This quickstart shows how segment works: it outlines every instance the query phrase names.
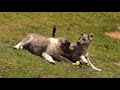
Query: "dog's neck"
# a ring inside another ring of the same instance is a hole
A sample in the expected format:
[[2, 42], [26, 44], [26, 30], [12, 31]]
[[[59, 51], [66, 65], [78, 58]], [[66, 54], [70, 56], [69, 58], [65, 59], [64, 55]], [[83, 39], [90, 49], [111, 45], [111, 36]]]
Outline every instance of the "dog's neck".
[[79, 45], [75, 46], [79, 48], [77, 49], [81, 51], [81, 53], [85, 53], [86, 54], [88, 50], [89, 44], [87, 44], [83, 45], [77, 46]]
[[72, 53], [76, 53], [80, 55], [85, 55], [86, 54], [88, 50], [89, 44], [80, 45], [80, 47], [76, 42], [72, 47], [72, 49], [70, 49]]

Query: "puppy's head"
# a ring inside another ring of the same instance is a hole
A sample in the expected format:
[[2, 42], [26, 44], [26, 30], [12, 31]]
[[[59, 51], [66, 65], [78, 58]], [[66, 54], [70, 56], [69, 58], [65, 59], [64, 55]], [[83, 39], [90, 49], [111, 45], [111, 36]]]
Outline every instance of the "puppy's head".
[[59, 38], [58, 37], [59, 44], [60, 42], [60, 48], [61, 48], [63, 52], [68, 51], [69, 47], [71, 43], [70, 44], [70, 39], [66, 38], [61, 38], [63, 37]]
[[91, 41], [92, 40], [94, 35], [91, 33], [89, 35], [83, 34], [81, 34], [79, 39], [77, 43], [79, 45], [77, 46], [85, 45], [89, 45]]

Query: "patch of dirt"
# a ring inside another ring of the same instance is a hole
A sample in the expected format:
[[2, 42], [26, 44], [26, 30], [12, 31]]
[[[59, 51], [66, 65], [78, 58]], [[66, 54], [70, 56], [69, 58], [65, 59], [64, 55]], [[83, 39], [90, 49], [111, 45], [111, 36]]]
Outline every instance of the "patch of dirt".
[[120, 65], [120, 62], [114, 62], [115, 65]]
[[120, 32], [106, 32], [105, 35], [118, 39], [120, 39]]

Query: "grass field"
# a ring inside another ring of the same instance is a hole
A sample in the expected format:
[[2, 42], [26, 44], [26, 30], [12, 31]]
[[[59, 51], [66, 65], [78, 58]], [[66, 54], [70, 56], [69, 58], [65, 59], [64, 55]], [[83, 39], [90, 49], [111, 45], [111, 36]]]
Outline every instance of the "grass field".
[[[116, 12], [64, 12], [0, 12], [0, 78], [120, 78], [120, 67], [112, 63], [116, 62], [120, 62], [120, 41], [119, 39], [115, 39], [104, 35], [105, 32], [113, 32], [117, 31], [118, 32], [120, 31], [117, 27], [120, 23], [120, 13]], [[94, 34], [94, 38], [92, 42], [91, 43], [89, 50], [90, 54], [90, 60], [94, 65], [103, 70], [100, 72], [98, 72], [92, 69], [85, 66], [81, 67], [73, 66], [67, 63], [63, 62], [57, 62], [56, 65], [53, 65], [44, 60], [43, 58], [33, 55], [27, 51], [23, 50], [14, 50], [13, 47], [15, 45], [27, 34], [30, 33], [35, 33], [50, 37], [51, 37], [53, 25], [57, 25], [57, 37], [68, 37], [72, 40], [71, 41], [75, 42], [77, 41], [80, 34], [82, 32], [87, 34], [92, 33]]]

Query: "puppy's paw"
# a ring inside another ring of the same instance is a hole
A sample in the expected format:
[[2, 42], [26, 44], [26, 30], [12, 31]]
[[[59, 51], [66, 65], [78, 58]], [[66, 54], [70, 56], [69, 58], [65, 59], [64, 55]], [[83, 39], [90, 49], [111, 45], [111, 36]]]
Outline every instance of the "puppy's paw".
[[76, 63], [72, 63], [72, 65], [76, 65]]
[[101, 69], [97, 69], [97, 71], [101, 71]]
[[14, 46], [14, 49], [19, 49], [19, 47], [18, 46]]
[[101, 71], [101, 69], [96, 68], [92, 68], [97, 71]]
[[49, 61], [49, 63], [53, 64], [57, 63], [54, 61]]

